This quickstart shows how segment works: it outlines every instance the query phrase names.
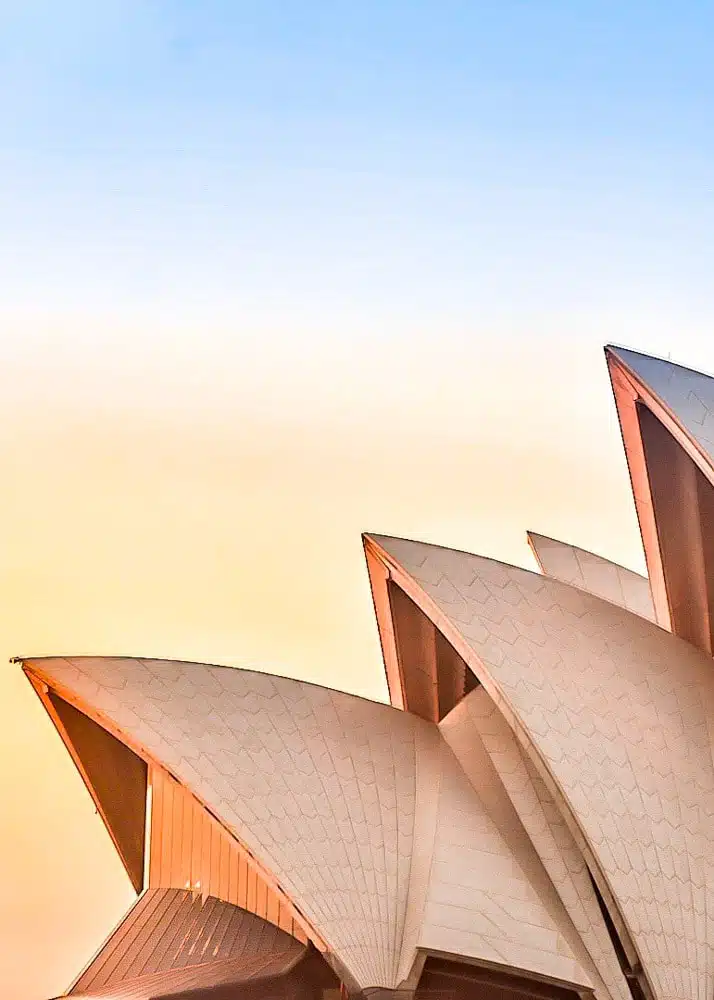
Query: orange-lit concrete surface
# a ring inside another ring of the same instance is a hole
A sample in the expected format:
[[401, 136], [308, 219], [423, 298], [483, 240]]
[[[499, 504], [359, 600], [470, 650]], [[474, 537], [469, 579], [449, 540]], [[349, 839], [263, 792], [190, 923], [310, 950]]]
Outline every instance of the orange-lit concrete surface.
[[610, 347], [607, 353], [647, 558], [649, 581], [571, 544], [530, 534], [541, 574], [432, 544], [373, 534], [363, 539], [391, 707], [320, 686], [251, 671], [172, 660], [96, 657], [24, 657], [22, 666], [74, 760], [139, 897], [135, 906], [69, 991], [91, 996], [253, 998], [405, 997], [594, 997], [601, 1000], [710, 1000], [714, 985], [714, 929], [708, 898], [714, 878], [711, 826], [714, 819], [714, 684], [711, 565], [714, 548], [709, 408], [714, 412], [714, 379]]

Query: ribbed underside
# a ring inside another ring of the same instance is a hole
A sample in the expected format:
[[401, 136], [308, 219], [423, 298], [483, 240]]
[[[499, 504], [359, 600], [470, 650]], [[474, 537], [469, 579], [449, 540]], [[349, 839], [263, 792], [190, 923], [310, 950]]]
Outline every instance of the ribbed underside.
[[275, 926], [244, 910], [210, 897], [204, 902], [190, 891], [174, 889], [148, 889], [138, 900], [72, 989], [70, 996], [101, 997], [135, 1000], [172, 996], [187, 991], [277, 979], [286, 975], [308, 953], [305, 946]]

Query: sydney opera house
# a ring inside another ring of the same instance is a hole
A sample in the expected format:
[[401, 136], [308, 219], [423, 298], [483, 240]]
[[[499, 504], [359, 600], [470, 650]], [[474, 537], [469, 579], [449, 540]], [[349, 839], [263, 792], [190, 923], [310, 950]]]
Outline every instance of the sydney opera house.
[[364, 545], [391, 706], [268, 674], [193, 663], [122, 658], [28, 658], [20, 661], [96, 804], [137, 894], [136, 901], [65, 995], [120, 1000], [318, 1000], [394, 998], [596, 1000], [713, 1000], [714, 980], [714, 378], [627, 350], [605, 349], [646, 557], [647, 579], [565, 542], [529, 535], [540, 573], [426, 543], [367, 534]]

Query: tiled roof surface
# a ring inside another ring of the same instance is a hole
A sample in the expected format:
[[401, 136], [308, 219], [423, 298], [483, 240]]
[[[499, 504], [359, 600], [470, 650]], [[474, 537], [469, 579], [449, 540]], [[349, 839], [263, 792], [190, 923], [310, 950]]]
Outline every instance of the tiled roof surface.
[[712, 906], [709, 900], [714, 879], [714, 855], [710, 848], [714, 808], [714, 774], [710, 726], [714, 720], [714, 675], [711, 658], [639, 617], [557, 581], [487, 559], [426, 544], [376, 536], [376, 541], [420, 588], [439, 626], [461, 641], [464, 654], [498, 704], [522, 734], [538, 773], [554, 780], [610, 885], [659, 1000], [675, 997], [709, 998], [714, 987]]
[[655, 622], [656, 618], [648, 579], [602, 557], [581, 548], [532, 532], [528, 532], [529, 542], [543, 573], [552, 578], [579, 588]]
[[[484, 687], [480, 686], [466, 697], [439, 726], [472, 783], [483, 788], [485, 775], [492, 771], [494, 792], [505, 796], [515, 815], [509, 815], [507, 808], [500, 802], [501, 826], [527, 839], [551, 882], [572, 923], [572, 933], [568, 934], [568, 923], [561, 918], [560, 926], [583, 965], [588, 970], [598, 993], [609, 993], [613, 1000], [631, 1000], [631, 995], [605, 925], [585, 861], [547, 788]], [[585, 957], [578, 949], [578, 943], [585, 951]]]
[[630, 350], [617, 347], [608, 347], [608, 351], [625, 363], [638, 378], [666, 405], [688, 434], [695, 440], [710, 459], [714, 461], [714, 378], [666, 360], [659, 359]]
[[[478, 796], [434, 724], [386, 706], [300, 682], [247, 671], [170, 661], [88, 658], [27, 660], [47, 679], [102, 714], [197, 794], [273, 875], [360, 985], [395, 987], [408, 973], [424, 934], [445, 950], [530, 970], [549, 977], [588, 986], [590, 982], [503, 836], [486, 814]], [[463, 906], [448, 907], [448, 896], [462, 896], [477, 884], [483, 886], [466, 913], [473, 932], [454, 923]]]

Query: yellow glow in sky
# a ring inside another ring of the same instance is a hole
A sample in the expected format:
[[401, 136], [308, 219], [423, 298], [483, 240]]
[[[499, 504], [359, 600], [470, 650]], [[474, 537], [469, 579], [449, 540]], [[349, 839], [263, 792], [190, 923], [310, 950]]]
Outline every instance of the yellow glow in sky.
[[[3, 609], [0, 662], [21, 654], [121, 654], [179, 658], [264, 668], [383, 700], [386, 692], [359, 533], [368, 529], [451, 545], [533, 567], [524, 534], [527, 528], [564, 538], [641, 569], [642, 559], [601, 344], [594, 335], [573, 345], [557, 338], [527, 341], [477, 334], [470, 341], [434, 336], [415, 342], [328, 352], [303, 342], [301, 369], [293, 347], [284, 359], [259, 338], [225, 350], [219, 335], [197, 331], [176, 354], [128, 349], [119, 336], [89, 357], [80, 339], [55, 329], [44, 354], [6, 356], [0, 455], [5, 485], [0, 497], [0, 605]], [[54, 730], [16, 664], [1, 667], [0, 842], [5, 861], [0, 906], [0, 981], [10, 997], [39, 1000], [61, 993], [131, 902], [131, 890], [98, 817]]]

